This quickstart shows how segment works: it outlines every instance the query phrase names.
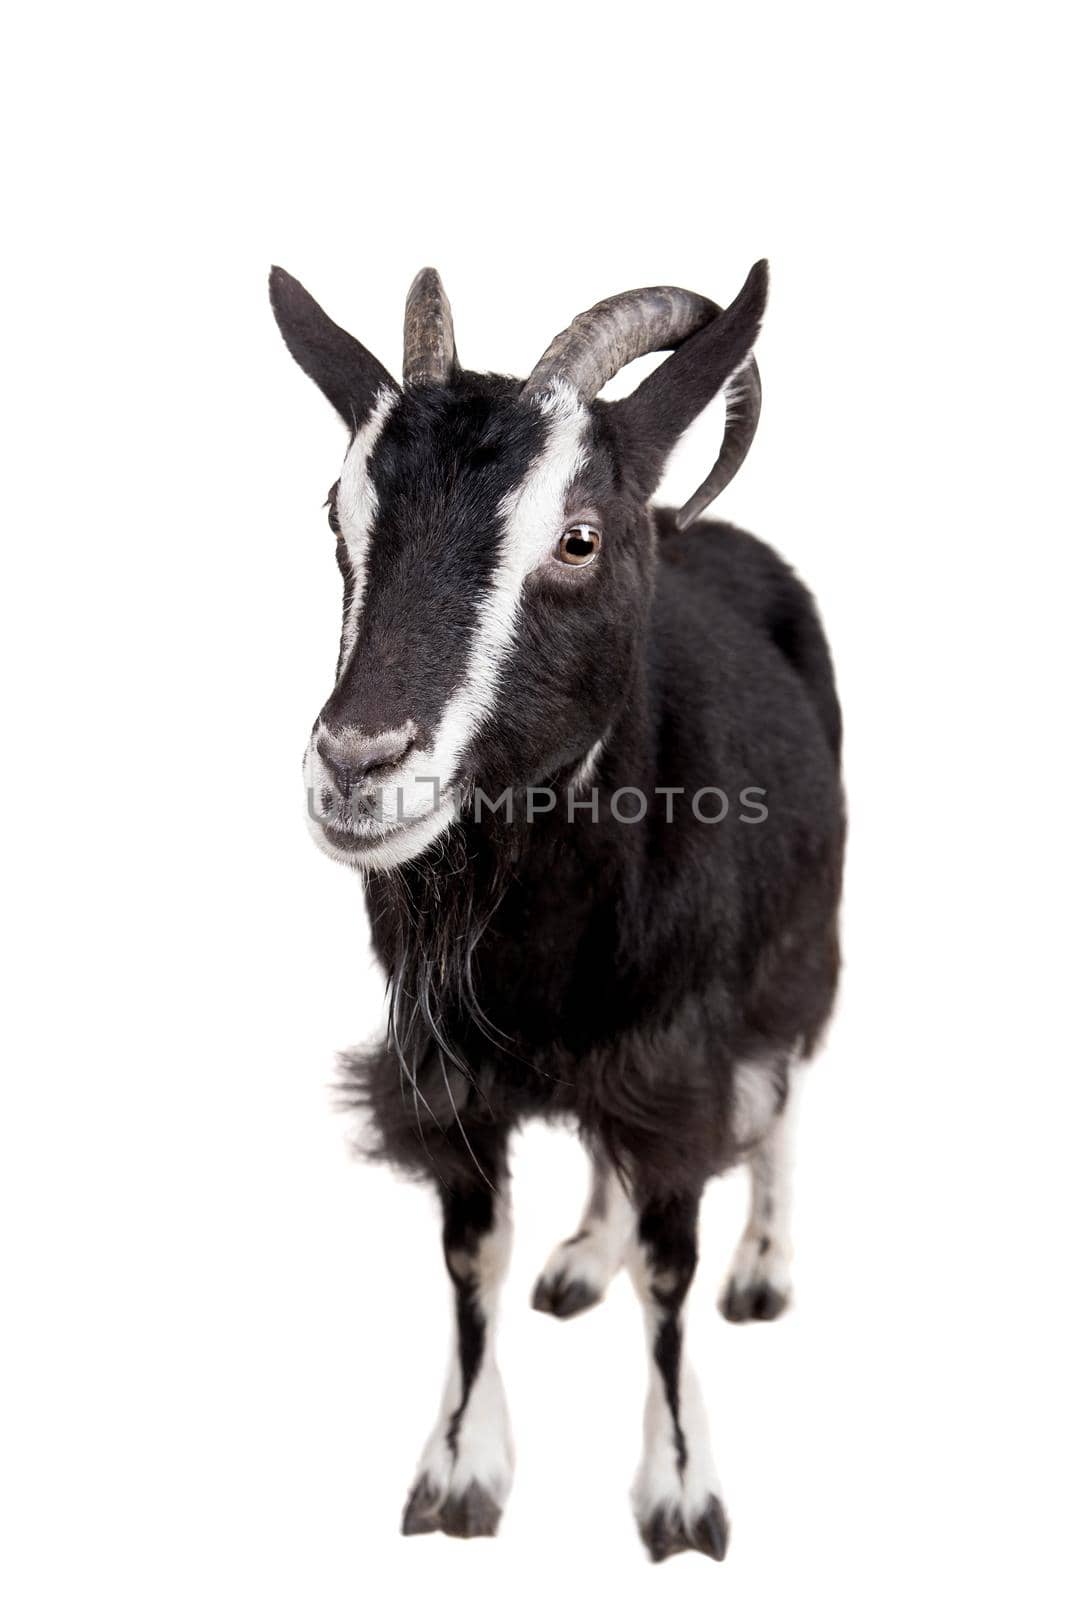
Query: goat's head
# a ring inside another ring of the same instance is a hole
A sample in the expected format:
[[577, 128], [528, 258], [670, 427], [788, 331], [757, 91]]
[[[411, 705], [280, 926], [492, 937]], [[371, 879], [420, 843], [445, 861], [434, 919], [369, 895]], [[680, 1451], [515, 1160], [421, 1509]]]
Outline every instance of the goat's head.
[[[298, 282], [276, 267], [270, 280], [273, 309], [289, 351], [336, 408], [352, 437], [328, 506], [345, 590], [342, 635], [335, 685], [314, 726], [304, 766], [312, 833], [329, 855], [364, 868], [386, 868], [417, 856], [452, 823], [475, 784], [495, 801], [502, 789], [573, 777], [609, 730], [630, 696], [652, 590], [655, 540], [648, 506], [672, 446], [719, 390], [727, 387], [727, 426], [716, 467], [677, 517], [685, 528], [732, 477], [751, 443], [759, 413], [759, 379], [750, 355], [766, 300], [767, 264], [760, 262], [725, 312], [703, 297], [669, 287], [618, 295], [583, 314], [552, 343], [526, 382], [465, 372], [456, 359], [450, 307], [435, 271], [420, 272], [407, 299], [402, 388], [361, 344], [332, 322]], [[656, 349], [676, 352], [625, 399], [610, 404], [595, 397], [625, 363]]]

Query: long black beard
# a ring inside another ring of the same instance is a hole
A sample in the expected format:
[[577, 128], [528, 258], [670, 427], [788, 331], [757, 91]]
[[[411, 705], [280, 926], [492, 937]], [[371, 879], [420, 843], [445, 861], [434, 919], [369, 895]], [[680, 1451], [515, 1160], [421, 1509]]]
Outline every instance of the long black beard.
[[490, 827], [469, 828], [460, 820], [427, 855], [377, 879], [368, 895], [376, 941], [385, 959], [387, 978], [387, 1020], [384, 1040], [373, 1048], [348, 1052], [340, 1057], [342, 1106], [369, 1110], [376, 1143], [365, 1151], [424, 1171], [428, 1164], [446, 1183], [458, 1157], [490, 1184], [485, 1167], [493, 1163], [483, 1131], [494, 1120], [482, 1069], [471, 1060], [512, 1054], [513, 1043], [499, 1022], [487, 1015], [478, 996], [478, 949], [506, 892], [522, 848], [513, 829], [495, 838]]

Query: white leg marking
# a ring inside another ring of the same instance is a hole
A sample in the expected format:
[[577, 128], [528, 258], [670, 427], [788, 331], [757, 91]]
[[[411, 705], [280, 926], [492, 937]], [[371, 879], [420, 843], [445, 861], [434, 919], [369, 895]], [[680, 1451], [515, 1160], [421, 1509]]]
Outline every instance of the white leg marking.
[[729, 1321], [774, 1320], [786, 1307], [792, 1294], [792, 1249], [791, 1224], [792, 1174], [799, 1068], [789, 1068], [789, 1087], [785, 1105], [748, 1158], [751, 1181], [750, 1213], [719, 1302], [723, 1314]]
[[[660, 1560], [680, 1550], [695, 1548], [720, 1560], [725, 1552], [728, 1528], [722, 1505], [720, 1484], [713, 1457], [707, 1416], [697, 1377], [685, 1356], [682, 1310], [667, 1311], [656, 1296], [654, 1275], [644, 1249], [636, 1242], [628, 1256], [631, 1276], [644, 1313], [649, 1363], [648, 1388], [645, 1408], [643, 1452], [631, 1493], [636, 1520], [653, 1560]], [[671, 1370], [671, 1354], [663, 1350], [665, 1331], [669, 1337], [672, 1321], [676, 1331], [677, 1410], [673, 1406], [663, 1362]]]
[[742, 1061], [735, 1066], [733, 1078], [732, 1133], [737, 1146], [747, 1147], [757, 1143], [771, 1130], [780, 1104], [781, 1066], [773, 1056], [760, 1060]]
[[636, 1221], [633, 1206], [613, 1166], [597, 1156], [593, 1163], [590, 1193], [576, 1235], [558, 1245], [549, 1257], [533, 1291], [533, 1308], [564, 1318], [573, 1316], [599, 1302], [623, 1262], [633, 1237]]
[[463, 1537], [494, 1533], [513, 1480], [514, 1450], [507, 1407], [495, 1349], [500, 1293], [510, 1254], [512, 1227], [507, 1193], [500, 1190], [495, 1198], [493, 1229], [484, 1236], [474, 1257], [455, 1257], [449, 1265], [463, 1280], [463, 1289], [457, 1292], [457, 1316], [483, 1331], [480, 1358], [466, 1393], [460, 1338], [457, 1328], [438, 1420], [422, 1452], [404, 1518], [403, 1532], [418, 1533], [440, 1530]]

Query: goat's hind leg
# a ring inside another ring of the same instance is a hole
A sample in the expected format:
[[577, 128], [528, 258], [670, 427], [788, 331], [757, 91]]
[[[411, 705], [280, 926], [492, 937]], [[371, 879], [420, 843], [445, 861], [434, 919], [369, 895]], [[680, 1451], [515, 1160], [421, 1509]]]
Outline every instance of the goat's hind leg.
[[572, 1317], [598, 1303], [622, 1265], [636, 1226], [636, 1213], [615, 1168], [600, 1151], [593, 1150], [590, 1192], [577, 1232], [554, 1249], [533, 1289], [532, 1302], [534, 1309], [562, 1318]]
[[718, 1304], [721, 1312], [729, 1322], [774, 1321], [788, 1307], [792, 1293], [791, 1190], [797, 1098], [797, 1067], [789, 1068], [784, 1102], [774, 1115], [769, 1129], [748, 1156], [751, 1185], [749, 1217]]
[[495, 1333], [499, 1296], [510, 1253], [511, 1217], [504, 1179], [496, 1191], [484, 1186], [442, 1192], [445, 1260], [454, 1290], [456, 1326], [455, 1341], [439, 1417], [422, 1454], [403, 1517], [402, 1532], [407, 1535], [438, 1531], [460, 1537], [495, 1535], [512, 1479], [513, 1451], [507, 1407], [495, 1355]]

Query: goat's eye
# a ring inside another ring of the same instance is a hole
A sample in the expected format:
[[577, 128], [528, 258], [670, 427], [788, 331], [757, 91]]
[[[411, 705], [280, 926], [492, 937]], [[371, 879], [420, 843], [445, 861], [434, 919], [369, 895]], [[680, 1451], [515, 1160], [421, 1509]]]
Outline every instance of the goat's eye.
[[558, 559], [563, 563], [574, 566], [584, 566], [590, 564], [599, 552], [601, 544], [601, 534], [589, 524], [581, 523], [568, 528], [560, 540], [557, 551]]

